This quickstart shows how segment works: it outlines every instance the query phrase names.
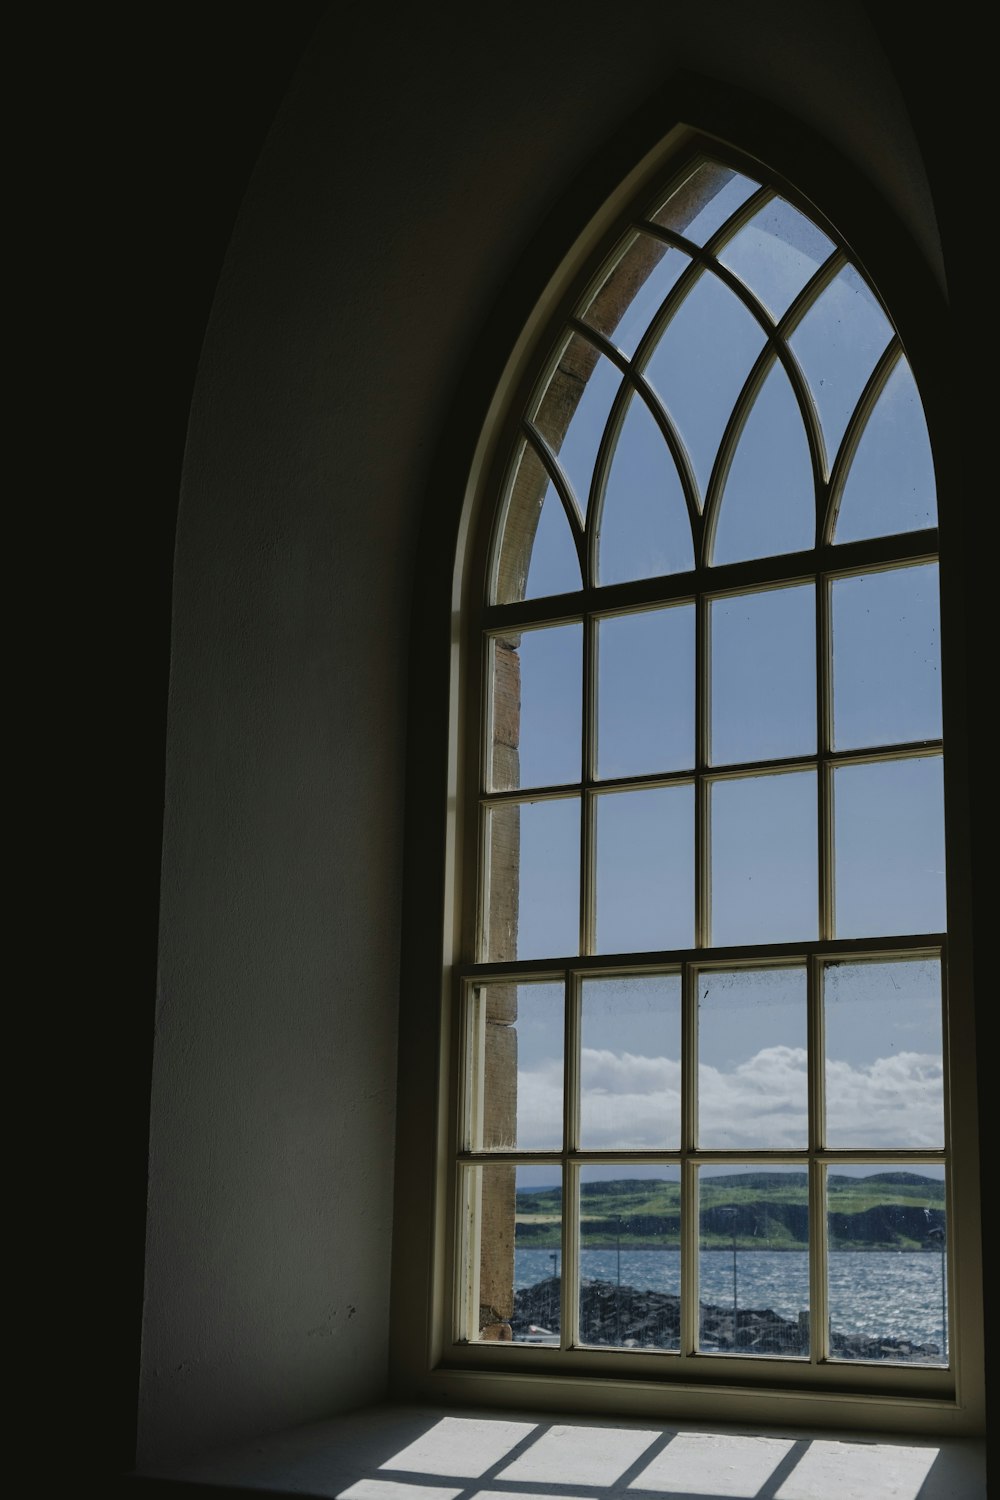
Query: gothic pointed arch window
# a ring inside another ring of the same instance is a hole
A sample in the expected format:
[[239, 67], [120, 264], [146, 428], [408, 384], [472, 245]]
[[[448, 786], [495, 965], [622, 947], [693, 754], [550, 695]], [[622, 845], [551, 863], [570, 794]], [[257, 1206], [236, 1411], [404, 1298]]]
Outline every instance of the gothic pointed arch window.
[[679, 1385], [748, 1384], [945, 1397], [954, 1390], [956, 1319], [953, 1309], [943, 748], [935, 466], [919, 392], [891, 311], [835, 228], [786, 184], [716, 147], [701, 149], [635, 203], [613, 246], [578, 279], [509, 413], [492, 483], [490, 537], [468, 696], [480, 706], [465, 830], [477, 873], [467, 884], [455, 1030], [449, 1359], [483, 1370], [599, 1373]]

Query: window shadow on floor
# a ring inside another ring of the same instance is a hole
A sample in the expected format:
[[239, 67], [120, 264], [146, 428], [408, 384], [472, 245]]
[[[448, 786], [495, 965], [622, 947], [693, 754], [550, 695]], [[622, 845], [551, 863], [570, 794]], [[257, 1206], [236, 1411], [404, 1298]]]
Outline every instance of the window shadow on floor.
[[816, 1435], [777, 1430], [764, 1432], [697, 1424], [665, 1427], [655, 1422], [535, 1418], [521, 1414], [476, 1413], [388, 1407], [377, 1408], [283, 1434], [164, 1473], [131, 1477], [122, 1491], [137, 1500], [375, 1500], [832, 1500], [976, 1500], [987, 1495], [982, 1445], [972, 1441]]

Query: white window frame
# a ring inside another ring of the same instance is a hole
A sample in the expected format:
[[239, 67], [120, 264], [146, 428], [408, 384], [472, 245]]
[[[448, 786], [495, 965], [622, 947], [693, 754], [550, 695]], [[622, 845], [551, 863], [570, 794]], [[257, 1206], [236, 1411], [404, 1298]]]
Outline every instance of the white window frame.
[[[818, 1425], [958, 1432], [982, 1430], [983, 1351], [975, 1085], [967, 919], [966, 823], [958, 756], [945, 759], [949, 911], [946, 1073], [953, 1159], [949, 1177], [949, 1305], [955, 1359], [950, 1369], [803, 1364], [777, 1372], [772, 1361], [700, 1357], [696, 1379], [668, 1356], [573, 1348], [554, 1350], [464, 1341], [460, 1274], [464, 1217], [456, 1169], [471, 1158], [461, 1143], [463, 1074], [462, 991], [469, 978], [553, 971], [552, 964], [489, 966], [475, 962], [479, 918], [473, 893], [477, 885], [482, 713], [485, 698], [482, 629], [546, 618], [546, 601], [493, 609], [483, 603], [494, 519], [506, 464], [526, 400], [574, 303], [642, 198], [700, 153], [747, 169], [747, 158], [681, 127], [652, 150], [602, 206], [551, 278], [523, 328], [497, 386], [468, 468], [450, 599], [448, 784], [437, 807], [446, 809], [441, 941], [441, 1028], [437, 1038], [440, 1084], [433, 1101], [414, 1079], [412, 1098], [401, 1084], [400, 1109], [404, 1120], [433, 1127], [433, 1195], [411, 1205], [412, 1222], [426, 1232], [425, 1258], [406, 1254], [398, 1236], [395, 1262], [394, 1367], [398, 1388], [452, 1400], [710, 1418], [803, 1421]], [[837, 548], [836, 571], [845, 572], [888, 558], [914, 561], [928, 552], [926, 535], [911, 549], [907, 538]], [[941, 574], [945, 683], [962, 647], [945, 555]], [[889, 939], [841, 943], [781, 945], [782, 954], [802, 953], [814, 968], [820, 951], [899, 952], [900, 943]], [[713, 592], [780, 579], [751, 562], [710, 571]], [[948, 513], [947, 464], [942, 475], [933, 405], [927, 413], [938, 464], [942, 551], [947, 553]], [[907, 296], [897, 297], [883, 293], [911, 361], [921, 342], [905, 323]], [[963, 743], [960, 694], [945, 690], [945, 738], [949, 746]], [[762, 178], [801, 206], [836, 238], [829, 224], [778, 172], [765, 169]], [[642, 584], [618, 586], [613, 603], [667, 602], [663, 592]], [[433, 953], [438, 945], [410, 923], [403, 958]], [[608, 960], [597, 956], [566, 965], [567, 993], [583, 971], [608, 971]], [[696, 1224], [688, 1223], [689, 1253], [696, 1242]], [[871, 272], [870, 258], [852, 252], [852, 258]], [[573, 1229], [568, 1228], [563, 1251], [573, 1252]], [[705, 958], [702, 949], [669, 960]], [[601, 609], [609, 607], [608, 591], [599, 589]], [[431, 805], [415, 819], [427, 826]], [[412, 866], [417, 858], [411, 838], [407, 853]], [[429, 916], [431, 900], [416, 903]], [[422, 1292], [424, 1314], [413, 1309]], [[444, 584], [442, 567], [430, 572]]]

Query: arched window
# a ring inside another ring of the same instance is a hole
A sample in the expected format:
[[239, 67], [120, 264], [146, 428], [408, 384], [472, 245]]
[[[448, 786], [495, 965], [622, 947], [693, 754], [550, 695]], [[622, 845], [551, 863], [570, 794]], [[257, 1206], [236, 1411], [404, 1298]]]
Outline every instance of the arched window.
[[935, 470], [920, 396], [891, 312], [835, 228], [786, 185], [714, 146], [697, 149], [636, 200], [613, 248], [578, 277], [512, 406], [486, 499], [491, 537], [467, 699], [480, 706], [464, 847], [471, 852], [454, 1030], [451, 1298], [448, 1359], [477, 1369], [620, 1375], [668, 1384], [753, 1384], [945, 1397], [954, 1392], [956, 1326], [950, 1288], [946, 880]]

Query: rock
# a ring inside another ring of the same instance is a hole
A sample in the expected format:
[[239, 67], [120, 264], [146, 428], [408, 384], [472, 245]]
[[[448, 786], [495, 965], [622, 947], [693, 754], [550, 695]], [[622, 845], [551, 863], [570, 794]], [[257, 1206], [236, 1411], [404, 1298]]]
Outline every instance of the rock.
[[[673, 1294], [584, 1278], [581, 1282], [580, 1335], [584, 1344], [625, 1348], [643, 1347], [676, 1350], [680, 1347], [680, 1298]], [[809, 1356], [809, 1316], [801, 1311], [794, 1320], [784, 1318], [771, 1309], [737, 1309], [735, 1324], [731, 1306], [700, 1305], [700, 1346], [707, 1352], [737, 1349], [758, 1355]], [[938, 1346], [887, 1336], [850, 1335], [831, 1331], [831, 1354], [838, 1359], [870, 1361], [929, 1362], [939, 1358]], [[514, 1340], [527, 1341], [539, 1325], [557, 1336], [561, 1328], [561, 1277], [552, 1277], [516, 1292], [510, 1326]]]

